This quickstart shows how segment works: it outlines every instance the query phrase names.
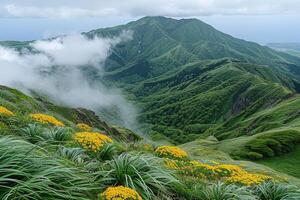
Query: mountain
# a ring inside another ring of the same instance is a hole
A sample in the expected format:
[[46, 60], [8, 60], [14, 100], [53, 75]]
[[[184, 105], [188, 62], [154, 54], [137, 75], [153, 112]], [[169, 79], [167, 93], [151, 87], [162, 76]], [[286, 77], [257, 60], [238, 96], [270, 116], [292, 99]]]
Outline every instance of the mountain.
[[[109, 37], [116, 36], [127, 30], [132, 32], [132, 39], [122, 42], [115, 47], [105, 65], [106, 71], [104, 78], [107, 82], [121, 87], [141, 109], [139, 119], [152, 134], [160, 133], [170, 138], [172, 142], [179, 143], [191, 141], [200, 136], [206, 136], [211, 134], [211, 130], [216, 130], [215, 136], [221, 139], [236, 137], [246, 134], [240, 131], [224, 133], [218, 133], [227, 130], [228, 123], [233, 126], [233, 122], [245, 120], [254, 114], [275, 105], [289, 98], [299, 92], [300, 58], [286, 53], [276, 51], [268, 47], [235, 38], [219, 31], [197, 19], [184, 19], [178, 20], [162, 17], [145, 17], [139, 20], [123, 25], [110, 28], [104, 28], [91, 31], [85, 34], [90, 37], [96, 36]], [[93, 77], [95, 81], [102, 77]]]
[[[219, 31], [197, 19], [186, 19], [178, 20], [162, 17], [146, 17], [139, 20], [123, 25], [111, 28], [99, 29], [86, 33], [90, 37], [97, 35], [107, 37], [115, 36], [126, 30], [131, 30], [133, 35], [131, 40], [121, 43], [114, 48], [112, 54], [106, 62], [106, 73], [104, 77], [106, 81], [119, 87], [123, 88], [140, 109], [139, 119], [145, 130], [156, 140], [167, 140], [176, 144], [191, 142], [194, 148], [201, 148], [193, 143], [211, 136], [222, 142], [214, 147], [238, 159], [242, 158], [258, 160], [264, 157], [264, 164], [283, 172], [298, 176], [297, 165], [288, 166], [283, 164], [279, 167], [272, 161], [273, 157], [277, 158], [276, 162], [280, 162], [281, 155], [293, 152], [298, 155], [296, 150], [300, 143], [298, 137], [300, 124], [297, 119], [300, 106], [298, 93], [300, 88], [299, 82], [300, 66], [299, 57], [288, 53], [254, 43], [238, 39]], [[283, 158], [282, 162], [286, 162], [287, 158]], [[288, 148], [291, 144], [293, 148]], [[291, 156], [291, 161], [295, 159]]]
[[291, 54], [292, 55], [300, 57], [300, 43], [270, 43], [266, 45], [276, 50]]
[[[300, 175], [299, 171], [300, 139], [300, 57], [232, 37], [219, 31], [197, 19], [184, 19], [178, 20], [162, 17], [145, 17], [139, 20], [115, 27], [98, 29], [83, 34], [89, 37], [117, 37], [121, 34], [126, 34], [132, 38], [122, 42], [115, 46], [105, 64], [104, 74], [98, 75], [96, 69], [86, 66], [81, 66], [91, 82], [100, 82], [107, 85], [121, 88], [128, 100], [135, 104], [139, 111], [138, 117], [143, 135], [137, 134], [126, 128], [100, 118], [115, 112], [93, 111], [83, 108], [75, 108], [59, 105], [35, 91], [29, 96], [15, 89], [0, 85], [0, 169], [0, 199], [24, 199], [80, 199], [84, 200], [111, 199], [126, 196], [126, 199], [215, 199], [215, 195], [231, 195], [224, 198], [235, 198], [260, 199], [262, 195], [272, 195], [287, 196], [292, 199], [299, 199]], [[1, 45], [18, 50], [23, 53], [34, 50], [30, 42], [4, 41]]]
[[[217, 59], [227, 57], [238, 59], [242, 61], [258, 64], [267, 64], [287, 73], [293, 70], [293, 64], [299, 65], [300, 59], [283, 53], [277, 52], [267, 47], [261, 46], [255, 43], [237, 39], [231, 36], [218, 31], [211, 26], [197, 19], [184, 19], [178, 20], [162, 17], [146, 17], [136, 21], [124, 25], [111, 28], [99, 29], [88, 32], [87, 35], [91, 36], [95, 35], [107, 37], [115, 36], [126, 30], [131, 30], [133, 33], [132, 40], [119, 44], [114, 50], [112, 55], [106, 64], [106, 68], [111, 78], [126, 80], [126, 82], [133, 82], [143, 80], [150, 77], [155, 77], [170, 70], [194, 61], [208, 59]], [[292, 72], [293, 75], [298, 76], [298, 73]], [[143, 68], [138, 70], [135, 68]]]
[[[114, 27], [97, 29], [83, 34], [89, 37], [117, 37], [121, 34], [127, 34], [131, 39], [122, 42], [115, 46], [106, 62], [104, 75], [99, 76], [97, 72], [93, 73], [95, 69], [87, 66], [85, 70], [91, 81], [103, 83], [121, 88], [128, 99], [136, 105], [139, 111], [138, 118], [141, 125], [141, 131], [149, 135], [152, 139], [177, 144], [181, 144], [213, 136], [218, 140], [223, 142], [234, 140], [238, 141], [245, 137], [250, 140], [253, 135], [263, 135], [269, 131], [278, 131], [278, 129], [284, 129], [292, 132], [300, 126], [297, 122], [298, 111], [300, 107], [298, 94], [300, 90], [300, 59], [296, 56], [248, 41], [238, 39], [217, 30], [211, 26], [197, 19], [183, 19], [179, 20], [162, 17], [145, 17], [127, 24]], [[0, 44], [16, 49], [32, 48], [29, 42], [7, 41]], [[248, 154], [243, 151], [236, 154], [237, 150], [234, 148], [225, 152], [234, 157], [249, 158]], [[101, 116], [110, 115], [101, 111], [97, 111]], [[247, 149], [247, 143], [243, 143], [243, 148]], [[296, 102], [290, 106], [291, 101]]]
[[268, 46], [275, 49], [289, 49], [293, 50], [300, 51], [300, 43], [268, 43], [267, 46]]

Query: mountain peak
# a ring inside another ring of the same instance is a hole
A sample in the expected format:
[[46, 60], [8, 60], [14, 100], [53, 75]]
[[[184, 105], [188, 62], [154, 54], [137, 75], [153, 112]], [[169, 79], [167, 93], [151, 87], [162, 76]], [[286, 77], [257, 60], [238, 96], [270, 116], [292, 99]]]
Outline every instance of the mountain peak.
[[[198, 23], [205, 24], [204, 22], [196, 18], [187, 18], [177, 19], [169, 17], [161, 16], [146, 16], [141, 18], [134, 22], [142, 22], [147, 23], [151, 22], [166, 23], [189, 23], [194, 22]], [[206, 25], [208, 25], [207, 23]]]

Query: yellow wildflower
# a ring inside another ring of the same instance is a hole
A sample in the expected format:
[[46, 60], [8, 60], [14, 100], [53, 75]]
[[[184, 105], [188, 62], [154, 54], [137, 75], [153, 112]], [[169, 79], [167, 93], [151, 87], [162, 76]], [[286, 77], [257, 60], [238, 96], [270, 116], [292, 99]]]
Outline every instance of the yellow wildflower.
[[185, 158], [187, 157], [187, 153], [185, 151], [178, 147], [174, 146], [162, 146], [158, 147], [155, 151], [157, 154], [158, 155], [162, 157], [168, 157], [180, 159]]
[[79, 132], [74, 134], [74, 138], [83, 148], [91, 151], [96, 152], [102, 148], [106, 143], [112, 143], [113, 141], [111, 138], [103, 134], [96, 132]]
[[110, 187], [105, 190], [101, 195], [101, 196], [103, 199], [104, 200], [142, 200], [142, 197], [134, 190], [130, 188], [122, 186], [118, 186], [114, 187]]
[[272, 179], [271, 177], [261, 174], [255, 174], [247, 172], [246, 170], [237, 165], [229, 164], [224, 164], [212, 165], [204, 163], [197, 161], [185, 161], [166, 159], [165, 162], [165, 166], [170, 169], [177, 170], [180, 174], [186, 175], [197, 178], [202, 178], [204, 177], [208, 179], [224, 179], [228, 182], [233, 183], [237, 183], [249, 186], [255, 184], [259, 184], [264, 181]]
[[93, 128], [88, 125], [84, 123], [78, 123], [76, 126], [77, 128], [83, 131], [91, 131], [92, 129]]
[[8, 116], [12, 116], [15, 114], [6, 108], [2, 106], [0, 106], [0, 115]]
[[227, 179], [227, 182], [234, 183], [238, 183], [249, 186], [262, 183], [263, 182], [269, 180], [273, 179], [272, 178], [268, 176], [261, 174], [254, 174], [246, 172], [238, 174], [231, 176]]
[[63, 126], [65, 125], [54, 117], [49, 115], [38, 113], [36, 114], [30, 114], [30, 117], [36, 121], [44, 124], [51, 124], [57, 126]]

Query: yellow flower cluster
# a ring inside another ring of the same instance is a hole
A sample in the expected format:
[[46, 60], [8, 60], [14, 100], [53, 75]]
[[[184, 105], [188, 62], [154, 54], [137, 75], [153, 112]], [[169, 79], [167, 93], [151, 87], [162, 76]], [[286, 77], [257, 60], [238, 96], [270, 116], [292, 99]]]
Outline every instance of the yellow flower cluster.
[[253, 174], [248, 172], [239, 166], [230, 164], [210, 164], [204, 163], [197, 161], [182, 161], [166, 159], [165, 162], [166, 167], [170, 169], [177, 170], [182, 174], [189, 176], [192, 176], [198, 178], [215, 179], [219, 179], [224, 178], [227, 182], [243, 184], [244, 185], [248, 185], [258, 184], [267, 180], [271, 180], [271, 177], [265, 175], [259, 174]]
[[227, 182], [232, 183], [237, 183], [249, 186], [259, 184], [265, 181], [271, 180], [271, 177], [261, 174], [254, 174], [246, 172], [243, 173], [237, 174], [236, 174], [232, 176], [227, 179]]
[[0, 115], [11, 116], [12, 116], [14, 115], [15, 114], [6, 108], [2, 106], [0, 106]]
[[36, 121], [44, 124], [51, 124], [57, 126], [63, 126], [65, 125], [54, 117], [49, 115], [38, 113], [36, 114], [30, 114], [30, 117]]
[[78, 123], [76, 126], [77, 128], [83, 131], [91, 131], [92, 129], [93, 128], [88, 125], [84, 123]]
[[106, 143], [112, 143], [113, 141], [111, 138], [103, 134], [96, 132], [78, 132], [74, 134], [74, 139], [85, 149], [95, 152], [99, 151]]
[[163, 157], [167, 157], [171, 158], [180, 159], [187, 158], [187, 156], [188, 156], [186, 152], [180, 148], [175, 146], [162, 146], [158, 147], [155, 151], [157, 155]]
[[110, 187], [105, 190], [101, 195], [101, 198], [104, 200], [142, 200], [142, 197], [134, 190], [130, 188], [122, 186], [118, 186], [116, 187]]

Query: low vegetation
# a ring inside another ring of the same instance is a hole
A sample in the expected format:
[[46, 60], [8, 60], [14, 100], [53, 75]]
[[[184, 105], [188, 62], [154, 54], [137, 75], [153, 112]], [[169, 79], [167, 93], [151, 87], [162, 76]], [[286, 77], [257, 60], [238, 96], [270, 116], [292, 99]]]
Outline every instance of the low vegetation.
[[[126, 200], [157, 199], [210, 200], [246, 199], [297, 199], [299, 194], [296, 186], [289, 185], [284, 180], [262, 171], [253, 171], [244, 166], [235, 164], [222, 160], [195, 159], [190, 153], [177, 146], [171, 145], [159, 145], [146, 140], [141, 141], [139, 137], [129, 137], [125, 134], [134, 134], [128, 131], [120, 132], [106, 124], [106, 129], [96, 126], [88, 121], [84, 117], [76, 118], [72, 117], [68, 118], [56, 111], [50, 110], [45, 107], [32, 109], [24, 107], [20, 110], [16, 106], [11, 106], [2, 98], [0, 121], [0, 198], [4, 200], [17, 200], [21, 199], [32, 200], [44, 199], [89, 200], [95, 200], [100, 199], [105, 200], [122, 199]], [[270, 134], [255, 138], [259, 140], [275, 140], [283, 144], [296, 141], [291, 139], [291, 135], [295, 136], [297, 132], [292, 132], [286, 135], [285, 140], [278, 138], [278, 134]], [[275, 154], [289, 152], [286, 148], [273, 148]], [[28, 97], [27, 101], [40, 106], [43, 105]], [[272, 191], [276, 191], [276, 196], [270, 198]], [[289, 191], [287, 198], [282, 189]]]

